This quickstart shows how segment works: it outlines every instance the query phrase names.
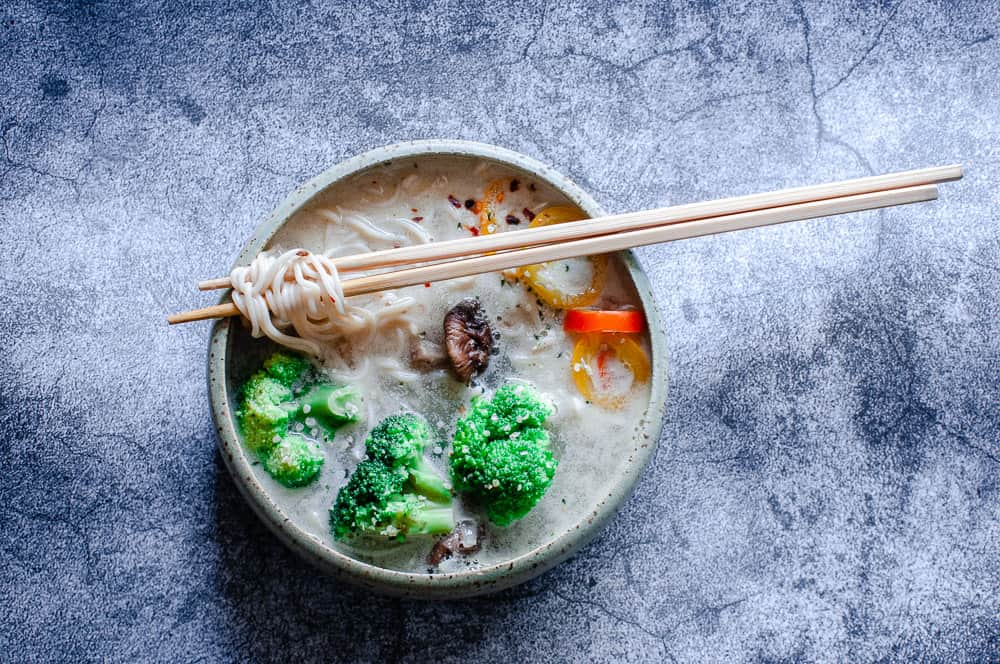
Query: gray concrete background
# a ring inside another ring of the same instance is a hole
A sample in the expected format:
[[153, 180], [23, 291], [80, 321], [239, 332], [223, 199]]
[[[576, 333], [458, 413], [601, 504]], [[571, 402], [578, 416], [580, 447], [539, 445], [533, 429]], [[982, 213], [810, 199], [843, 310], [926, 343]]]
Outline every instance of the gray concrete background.
[[[998, 286], [998, 3], [902, 1], [875, 3], [840, 1], [766, 4], [374, 3], [150, 3], [134, 7], [104, 3], [6, 2], [0, 8], [0, 329], [5, 346], [0, 355], [0, 660], [81, 660], [696, 661], [1000, 660], [1000, 441]], [[208, 302], [192, 285], [229, 264], [252, 228], [294, 185], [347, 156], [391, 141], [449, 136], [495, 143], [540, 158], [577, 180], [611, 211], [622, 211], [961, 160], [969, 171], [964, 181], [944, 188], [940, 202], [643, 249], [639, 255], [655, 283], [672, 350], [670, 406], [662, 446], [637, 491], [605, 534], [575, 558], [532, 583], [494, 597], [437, 605], [369, 597], [320, 577], [281, 547], [242, 503], [215, 450], [204, 380], [208, 324], [167, 328], [164, 314]]]

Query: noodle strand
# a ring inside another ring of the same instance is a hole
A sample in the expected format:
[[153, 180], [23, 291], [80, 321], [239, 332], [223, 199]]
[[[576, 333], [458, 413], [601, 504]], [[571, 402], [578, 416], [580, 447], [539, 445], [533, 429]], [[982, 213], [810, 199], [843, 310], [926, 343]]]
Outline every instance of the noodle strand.
[[281, 253], [263, 251], [249, 265], [235, 268], [230, 275], [233, 302], [250, 323], [253, 337], [267, 336], [278, 344], [320, 357], [322, 344], [358, 335], [371, 339], [380, 327], [397, 325], [412, 331], [412, 322], [403, 318], [414, 302], [413, 298], [386, 294], [381, 299], [382, 308], [373, 311], [346, 303], [339, 274], [332, 260], [325, 255], [312, 253], [304, 249], [294, 249]]

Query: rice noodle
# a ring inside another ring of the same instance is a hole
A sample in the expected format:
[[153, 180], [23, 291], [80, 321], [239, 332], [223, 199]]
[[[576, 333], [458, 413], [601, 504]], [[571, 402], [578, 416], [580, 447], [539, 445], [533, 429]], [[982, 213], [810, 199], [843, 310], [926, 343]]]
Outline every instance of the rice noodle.
[[[330, 338], [344, 332], [356, 332], [372, 324], [369, 312], [346, 307], [337, 269], [327, 257], [301, 249], [293, 249], [279, 254], [265, 251], [258, 255], [249, 266], [235, 268], [230, 275], [233, 290], [232, 297], [234, 304], [248, 320], [254, 337], [266, 336], [283, 345], [315, 355], [320, 353], [317, 341]], [[281, 332], [289, 328], [294, 329], [298, 337]]]
[[415, 336], [418, 328], [407, 314], [414, 301], [412, 297], [399, 297], [391, 293], [383, 293], [366, 307], [350, 305], [345, 300], [340, 276], [331, 258], [352, 253], [362, 253], [380, 245], [399, 246], [412, 243], [421, 244], [430, 241], [430, 236], [420, 225], [402, 217], [384, 220], [400, 230], [399, 234], [380, 229], [364, 215], [337, 210], [319, 210], [319, 216], [354, 237], [344, 238], [324, 254], [316, 254], [300, 247], [283, 252], [263, 251], [249, 265], [235, 268], [230, 275], [233, 303], [248, 320], [254, 337], [266, 336], [279, 344], [316, 356], [323, 356], [322, 345], [343, 339], [358, 343], [371, 340], [380, 330], [394, 328]]
[[[401, 320], [414, 302], [412, 298], [384, 294], [380, 299], [381, 307], [372, 310], [347, 304], [336, 267], [329, 257], [302, 249], [293, 249], [280, 253], [264, 251], [248, 265], [235, 268], [230, 275], [233, 302], [250, 323], [252, 336], [256, 337], [267, 336], [279, 344], [317, 356], [321, 356], [321, 344], [348, 337], [371, 338], [380, 327], [389, 324], [412, 328], [410, 321]], [[297, 336], [286, 333], [290, 328]]]

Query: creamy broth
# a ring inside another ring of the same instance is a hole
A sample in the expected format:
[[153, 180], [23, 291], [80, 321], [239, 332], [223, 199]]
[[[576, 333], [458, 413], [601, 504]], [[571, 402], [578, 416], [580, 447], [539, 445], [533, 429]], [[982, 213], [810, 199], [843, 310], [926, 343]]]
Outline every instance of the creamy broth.
[[[274, 482], [258, 464], [253, 467], [257, 477], [292, 521], [317, 540], [361, 560], [389, 569], [428, 573], [426, 558], [434, 540], [422, 536], [380, 549], [356, 549], [331, 538], [328, 510], [363, 454], [367, 431], [385, 416], [407, 410], [424, 417], [441, 442], [426, 455], [447, 478], [447, 459], [455, 424], [474, 395], [489, 394], [502, 383], [523, 381], [550, 398], [556, 410], [547, 423], [558, 468], [548, 493], [526, 517], [503, 529], [487, 523], [482, 548], [478, 553], [446, 559], [435, 571], [448, 572], [503, 563], [546, 544], [594, 510], [626, 465], [649, 400], [649, 384], [631, 385], [629, 370], [612, 360], [605, 374], [615, 390], [629, 393], [621, 410], [609, 410], [587, 403], [574, 384], [570, 365], [574, 339], [562, 329], [562, 313], [542, 304], [510, 275], [493, 273], [350, 299], [351, 304], [376, 310], [412, 299], [405, 317], [370, 336], [324, 347], [323, 370], [333, 382], [355, 384], [365, 397], [361, 421], [342, 429], [329, 441], [321, 441], [326, 460], [319, 481], [305, 488], [287, 489]], [[269, 248], [302, 247], [318, 253], [336, 248], [342, 255], [420, 242], [470, 237], [479, 230], [480, 218], [465, 202], [481, 199], [489, 183], [504, 179], [505, 193], [496, 213], [496, 232], [515, 232], [528, 226], [531, 216], [552, 205], [571, 205], [566, 198], [541, 182], [494, 163], [469, 158], [418, 157], [387, 163], [326, 189], [287, 222], [269, 244]], [[429, 367], [413, 359], [413, 347], [444, 351], [442, 321], [447, 310], [466, 297], [478, 297], [499, 339], [487, 369], [467, 386], [458, 381], [447, 365]], [[592, 306], [607, 308], [642, 307], [627, 272], [617, 258], [610, 258], [603, 293]], [[543, 278], [565, 288], [590, 283], [589, 261], [570, 271], [560, 261], [544, 267]], [[455, 502], [456, 519], [471, 518], [485, 522], [458, 497]]]

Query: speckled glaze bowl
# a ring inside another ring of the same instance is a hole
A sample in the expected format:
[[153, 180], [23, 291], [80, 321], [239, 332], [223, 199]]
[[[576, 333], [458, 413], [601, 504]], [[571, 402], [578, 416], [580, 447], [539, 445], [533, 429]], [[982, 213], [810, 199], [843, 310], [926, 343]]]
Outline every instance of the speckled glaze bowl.
[[[279, 508], [253, 474], [250, 457], [238, 437], [234, 413], [240, 380], [260, 361], [256, 354], [243, 346], [246, 335], [231, 333], [239, 323], [226, 318], [217, 322], [212, 330], [208, 362], [208, 373], [211, 408], [223, 458], [243, 496], [268, 527], [293, 550], [325, 572], [356, 585], [382, 593], [430, 599], [457, 598], [493, 592], [519, 584], [557, 565], [595, 537], [626, 499], [654, 452], [662, 427], [667, 389], [667, 358], [664, 331], [648, 281], [630, 253], [622, 254], [645, 309], [651, 341], [653, 374], [650, 401], [635, 439], [623, 443], [622, 454], [628, 454], [628, 463], [612, 483], [612, 488], [591, 513], [581, 515], [579, 522], [544, 545], [504, 563], [465, 572], [434, 574], [407, 573], [380, 568], [357, 560], [307, 535]], [[498, 162], [553, 186], [592, 217], [604, 215], [602, 208], [572, 181], [535, 160], [492, 145], [452, 140], [430, 140], [400, 143], [369, 151], [332, 167], [296, 189], [254, 232], [237, 259], [236, 265], [247, 265], [286, 221], [320, 191], [352, 175], [391, 160], [429, 155], [467, 157]]]

